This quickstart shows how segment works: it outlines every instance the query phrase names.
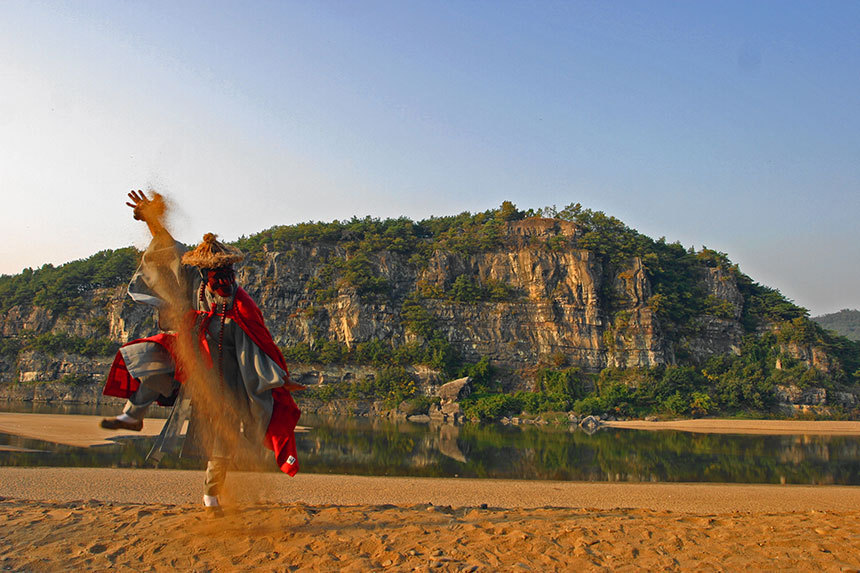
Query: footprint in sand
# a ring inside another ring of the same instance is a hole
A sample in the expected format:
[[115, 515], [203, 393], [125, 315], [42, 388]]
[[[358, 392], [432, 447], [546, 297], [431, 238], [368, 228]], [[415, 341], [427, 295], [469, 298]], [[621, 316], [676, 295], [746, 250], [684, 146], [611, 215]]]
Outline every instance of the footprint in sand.
[[102, 553], [107, 550], [107, 546], [105, 544], [97, 543], [90, 546], [87, 550], [90, 554], [98, 554]]

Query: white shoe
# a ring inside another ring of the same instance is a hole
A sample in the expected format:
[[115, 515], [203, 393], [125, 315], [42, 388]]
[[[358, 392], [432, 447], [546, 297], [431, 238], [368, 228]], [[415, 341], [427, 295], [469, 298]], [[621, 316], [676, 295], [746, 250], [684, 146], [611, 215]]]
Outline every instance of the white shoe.
[[203, 502], [205, 507], [219, 507], [220, 505], [219, 501], [217, 496], [203, 495]]

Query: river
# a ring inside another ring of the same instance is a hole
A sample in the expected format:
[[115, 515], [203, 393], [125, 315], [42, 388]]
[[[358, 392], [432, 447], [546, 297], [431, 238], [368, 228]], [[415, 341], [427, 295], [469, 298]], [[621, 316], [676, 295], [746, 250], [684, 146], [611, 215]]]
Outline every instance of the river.
[[[860, 436], [761, 435], [704, 434], [675, 431], [649, 431], [602, 428], [591, 435], [579, 429], [554, 426], [506, 426], [498, 424], [433, 425], [358, 417], [322, 417], [304, 413], [300, 423], [310, 429], [296, 435], [302, 472], [372, 475], [637, 482], [702, 482], [860, 485]], [[0, 466], [153, 467], [145, 458], [153, 438], [124, 439], [113, 445], [77, 448], [0, 433]], [[104, 415], [116, 414], [115, 407], [0, 403], [1, 411]], [[158, 467], [198, 469], [206, 465], [202, 459], [187, 455], [165, 457]], [[269, 461], [265, 469], [275, 471], [274, 465], [262, 450], [257, 458]], [[32, 451], [5, 451], [10, 447]]]

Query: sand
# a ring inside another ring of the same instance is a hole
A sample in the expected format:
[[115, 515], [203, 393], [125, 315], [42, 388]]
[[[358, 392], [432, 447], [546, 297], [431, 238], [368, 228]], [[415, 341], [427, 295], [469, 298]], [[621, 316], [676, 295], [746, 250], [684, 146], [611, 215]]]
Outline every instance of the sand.
[[76, 468], [0, 468], [0, 568], [29, 571], [115, 568], [119, 570], [312, 571], [422, 570], [461, 571], [536, 570], [664, 570], [715, 571], [749, 569], [860, 571], [860, 487], [683, 484], [637, 484], [373, 477], [301, 474], [293, 478], [280, 474], [230, 473], [223, 516], [212, 516], [199, 506], [203, 473], [190, 471]]
[[[229, 473], [223, 516], [213, 516], [200, 507], [203, 472], [171, 470], [0, 467], [0, 569], [17, 571], [116, 570], [275, 571], [431, 571], [629, 571], [662, 570], [699, 571], [778, 570], [860, 571], [860, 491], [859, 487], [640, 483], [600, 483], [372, 477], [302, 474], [292, 478], [277, 473]], [[788, 433], [808, 433], [801, 424]], [[786, 431], [770, 426], [771, 434]]]
[[663, 421], [647, 421], [639, 420], [617, 421], [607, 421], [602, 424], [610, 427], [643, 430], [672, 430], [701, 433], [791, 435], [837, 435], [860, 436], [860, 421], [816, 421], [716, 419], [704, 418], [698, 419]]
[[[103, 416], [82, 415], [16, 413], [0, 412], [0, 433], [12, 434], [34, 439], [78, 447], [86, 447], [113, 444], [122, 439], [158, 436], [167, 420], [164, 419], [147, 418], [141, 431], [113, 430], [103, 429], [98, 425]], [[296, 432], [307, 432], [309, 428], [297, 425]], [[32, 451], [17, 448], [13, 448], [18, 451]], [[183, 433], [187, 428], [187, 421], [183, 427]]]
[[161, 431], [166, 420], [162, 419], [146, 419], [142, 432], [108, 430], [99, 427], [100, 416], [20, 413], [0, 412], [0, 432], [51, 442], [78, 447], [86, 447], [116, 443], [116, 439], [123, 439], [128, 437], [157, 436]]

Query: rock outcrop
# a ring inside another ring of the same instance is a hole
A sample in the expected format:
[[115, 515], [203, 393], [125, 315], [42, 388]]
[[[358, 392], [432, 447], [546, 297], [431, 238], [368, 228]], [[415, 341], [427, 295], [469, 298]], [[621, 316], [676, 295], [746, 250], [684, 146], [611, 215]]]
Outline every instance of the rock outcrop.
[[447, 383], [443, 385], [436, 391], [436, 395], [439, 399], [439, 403], [430, 409], [429, 414], [429, 418], [445, 422], [456, 423], [461, 422], [463, 415], [459, 402], [471, 394], [470, 377], [465, 377]]
[[[530, 366], [549, 356], [559, 354], [588, 371], [598, 371], [607, 366], [645, 366], [674, 362], [673, 353], [648, 305], [650, 289], [640, 260], [631, 260], [631, 270], [618, 276], [612, 285], [619, 295], [620, 310], [610, 316], [604, 309], [604, 271], [598, 259], [590, 251], [570, 249], [556, 253], [528, 246], [518, 250], [467, 255], [437, 251], [422, 269], [409, 264], [406, 257], [384, 252], [372, 259], [374, 270], [390, 285], [390, 296], [361, 297], [354, 288], [339, 288], [333, 298], [320, 302], [307, 285], [320, 274], [321, 262], [344, 255], [334, 247], [298, 247], [289, 253], [266, 252], [262, 260], [244, 266], [239, 278], [249, 293], [259, 301], [276, 341], [285, 345], [329, 339], [351, 345], [376, 339], [402, 344], [419, 338], [403, 326], [400, 311], [404, 298], [418, 286], [431, 294], [422, 300], [438, 331], [453, 344], [467, 361], [476, 361], [485, 356], [493, 362], [514, 369]], [[446, 293], [460, 275], [504, 284], [517, 294], [508, 300], [461, 302], [431, 293]], [[620, 311], [626, 312], [623, 325], [616, 318]], [[607, 345], [606, 331], [613, 337]]]

